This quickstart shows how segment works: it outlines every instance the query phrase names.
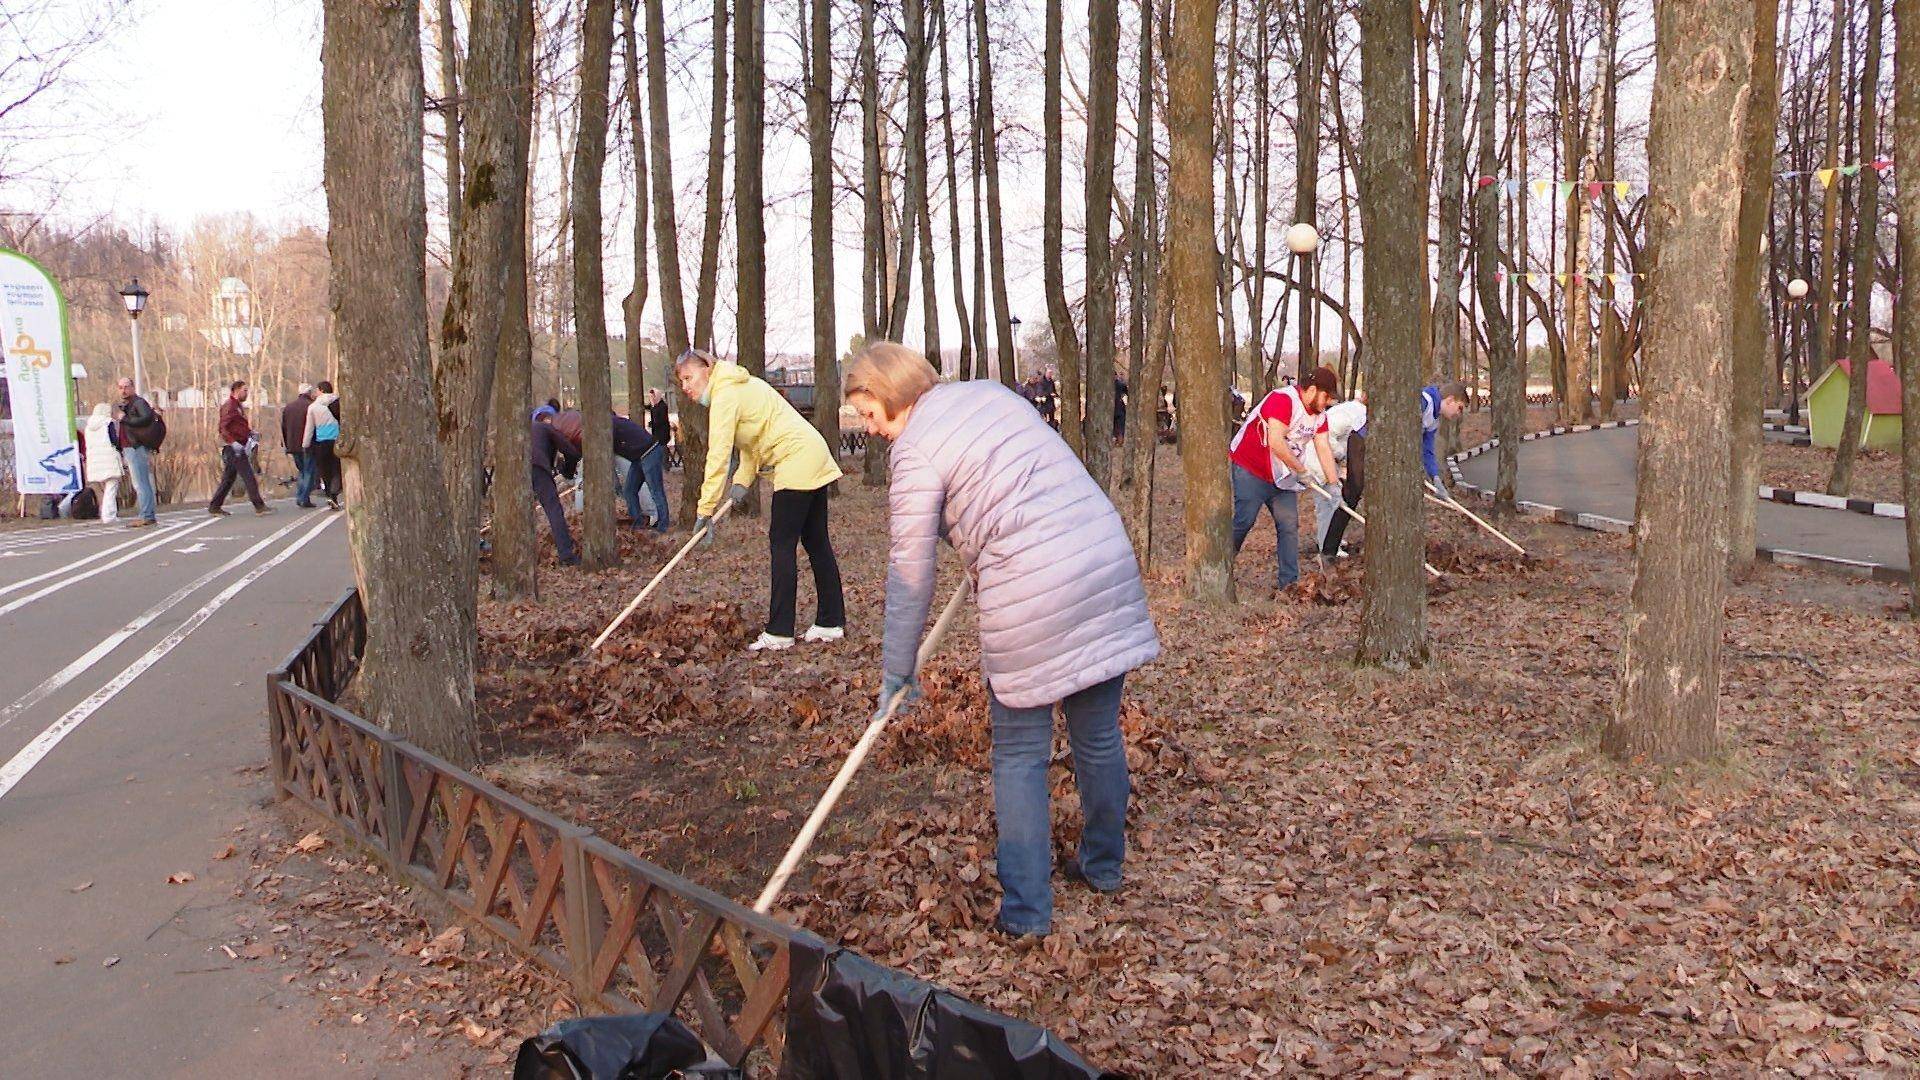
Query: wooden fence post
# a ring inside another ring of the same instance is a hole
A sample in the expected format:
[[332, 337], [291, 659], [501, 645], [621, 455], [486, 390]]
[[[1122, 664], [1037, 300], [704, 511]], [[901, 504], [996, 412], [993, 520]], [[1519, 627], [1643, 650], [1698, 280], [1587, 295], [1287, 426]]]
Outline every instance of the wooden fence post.
[[564, 894], [565, 939], [569, 956], [569, 973], [581, 1014], [603, 1011], [598, 1003], [597, 989], [591, 984], [594, 962], [604, 941], [605, 927], [599, 914], [603, 909], [585, 843], [593, 835], [590, 830], [569, 825], [561, 832], [559, 841], [562, 846], [562, 886]]

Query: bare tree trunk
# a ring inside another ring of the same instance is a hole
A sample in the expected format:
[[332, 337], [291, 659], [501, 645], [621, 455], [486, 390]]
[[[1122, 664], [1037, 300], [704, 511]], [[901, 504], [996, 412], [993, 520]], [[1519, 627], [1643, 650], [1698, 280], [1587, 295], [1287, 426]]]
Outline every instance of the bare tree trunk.
[[1185, 485], [1187, 592], [1195, 600], [1216, 605], [1235, 600], [1231, 525], [1232, 501], [1227, 465], [1228, 390], [1220, 345], [1217, 301], [1218, 255], [1215, 245], [1213, 181], [1215, 136], [1213, 107], [1218, 0], [1175, 0], [1172, 48], [1168, 60], [1170, 158], [1169, 191], [1169, 297], [1177, 322], [1173, 354], [1181, 424], [1180, 448]]
[[[976, 363], [971, 378], [988, 379], [996, 377], [990, 365], [991, 348], [987, 333], [987, 311], [990, 303], [989, 295], [986, 233], [983, 220], [984, 126], [982, 122], [981, 97], [977, 89], [976, 37], [969, 22], [966, 38], [967, 82], [970, 139], [969, 151], [973, 272], [973, 338], [976, 344]], [[977, 7], [981, 0], [971, 0], [972, 6]]]
[[[1850, 493], [1852, 473], [1864, 430], [1870, 364], [1874, 357], [1871, 339], [1872, 299], [1876, 275], [1877, 237], [1880, 215], [1878, 195], [1879, 170], [1865, 166], [1859, 170], [1858, 220], [1855, 233], [1850, 354], [1852, 360], [1845, 419], [1827, 492], [1842, 497]], [[1882, 51], [1885, 0], [1868, 0], [1868, 29], [1863, 75], [1860, 83], [1859, 158], [1866, 162], [1878, 157], [1879, 136], [1877, 91]]]
[[1814, 307], [1814, 325], [1808, 379], [1817, 379], [1834, 359], [1835, 320], [1839, 294], [1835, 286], [1839, 263], [1838, 240], [1838, 216], [1841, 179], [1838, 170], [1842, 142], [1841, 105], [1842, 86], [1848, 76], [1844, 56], [1851, 15], [1848, 0], [1834, 0], [1827, 75], [1825, 172], [1828, 180], [1823, 184], [1820, 270], [1808, 300]]
[[1362, 227], [1368, 240], [1363, 250], [1365, 380], [1369, 395], [1368, 530], [1365, 547], [1366, 595], [1361, 615], [1357, 662], [1400, 669], [1425, 663], [1428, 651], [1425, 616], [1423, 470], [1419, 455], [1420, 309], [1424, 294], [1425, 201], [1416, 171], [1412, 42], [1405, 29], [1413, 15], [1413, 0], [1363, 0], [1360, 9], [1362, 78], [1361, 92], [1366, 121], [1361, 131], [1359, 187]]
[[697, 272], [693, 343], [708, 350], [715, 349], [714, 313], [719, 282], [719, 255], [724, 225], [725, 158], [727, 117], [727, 49], [729, 14], [732, 7], [731, 0], [714, 0], [712, 22], [714, 35], [710, 53], [712, 65], [710, 119], [705, 192], [705, 215], [699, 266]]
[[1119, 29], [1118, 0], [1089, 0], [1089, 109], [1086, 162], [1086, 258], [1085, 459], [1091, 475], [1104, 490], [1110, 486], [1114, 411], [1116, 294], [1111, 245], [1111, 228], [1119, 83]]
[[645, 406], [645, 365], [642, 318], [649, 290], [647, 259], [648, 202], [647, 193], [648, 176], [645, 113], [640, 81], [637, 0], [621, 0], [621, 12], [630, 143], [634, 172], [635, 214], [632, 234], [634, 274], [634, 283], [623, 304], [624, 356], [626, 367], [627, 407], [630, 415], [640, 415]]
[[[1440, 108], [1441, 114], [1438, 208], [1438, 276], [1433, 315], [1433, 370], [1454, 381], [1461, 378], [1461, 340], [1460, 328], [1461, 263], [1466, 155], [1465, 139], [1466, 101], [1464, 78], [1467, 49], [1465, 7], [1470, 0], [1441, 0]], [[1457, 443], [1456, 425], [1446, 424], [1447, 445], [1451, 448]]]
[[[1255, 100], [1253, 160], [1254, 271], [1250, 284], [1252, 385], [1250, 397], [1253, 402], [1261, 402], [1271, 388], [1266, 322], [1266, 274], [1269, 234], [1272, 135], [1271, 72], [1273, 61], [1271, 42], [1271, 0], [1257, 0], [1255, 7], [1256, 35], [1254, 64]], [[1280, 322], [1284, 334], [1285, 315], [1283, 311]]]
[[[1153, 140], [1153, 0], [1139, 0], [1140, 50], [1137, 85], [1133, 206], [1130, 259], [1129, 358], [1127, 428], [1121, 463], [1120, 487], [1133, 492], [1128, 519], [1129, 534], [1143, 568], [1150, 566], [1152, 456], [1157, 434], [1157, 412], [1164, 361], [1154, 355], [1153, 388], [1147, 388], [1148, 335], [1156, 324], [1153, 312], [1156, 297], [1153, 285], [1158, 273], [1158, 223]], [[1138, 490], [1141, 485], [1148, 489], [1144, 500]]]
[[453, 0], [438, 0], [436, 45], [439, 57], [441, 99], [440, 110], [445, 132], [444, 144], [449, 247], [456, 260], [463, 217], [461, 186], [463, 173], [461, 148], [463, 111], [459, 79], [460, 56], [457, 35], [453, 20]]
[[1738, 573], [1751, 565], [1757, 553], [1757, 489], [1762, 475], [1764, 394], [1769, 355], [1763, 243], [1771, 214], [1779, 90], [1778, 57], [1778, 0], [1753, 0], [1754, 48], [1748, 120], [1744, 134], [1744, 164], [1735, 258], [1731, 270], [1734, 310], [1732, 337], [1732, 400], [1730, 420], [1729, 569]]
[[1734, 296], [1729, 274], [1737, 246], [1741, 175], [1755, 24], [1752, 0], [1693, 0], [1656, 7], [1656, 64], [1649, 143], [1649, 246], [1660, 253], [1647, 289], [1649, 308], [1640, 440], [1634, 575], [1614, 714], [1603, 732], [1602, 747], [1612, 757], [1668, 763], [1703, 758], [1715, 752], [1727, 551], [1727, 430]]
[[329, 0], [323, 6], [322, 99], [334, 341], [346, 386], [343, 446], [349, 495], [349, 536], [356, 577], [368, 616], [367, 645], [358, 681], [367, 717], [457, 765], [471, 764], [478, 758], [473, 705], [475, 599], [446, 568], [477, 558], [471, 531], [447, 528], [443, 515], [445, 471], [433, 432], [419, 418], [434, 415], [425, 280], [424, 86], [418, 5]]
[[532, 395], [532, 352], [528, 311], [528, 195], [534, 107], [534, 18], [531, 3], [515, 4], [521, 26], [507, 86], [515, 121], [513, 155], [519, 166], [503, 197], [511, 206], [501, 327], [492, 399], [491, 572], [492, 596], [508, 601], [535, 595], [538, 554], [534, 532], [533, 501], [528, 464], [530, 458], [528, 408]]
[[[1062, 0], [1045, 0], [1045, 22], [1043, 112], [1044, 129], [1043, 272], [1046, 306], [1057, 358], [1060, 431], [1075, 455], [1086, 460], [1080, 344], [1064, 286], [1063, 245], [1063, 156], [1061, 72], [1065, 47], [1062, 37]], [[1089, 311], [1089, 332], [1093, 330]]]
[[582, 10], [579, 120], [573, 166], [574, 325], [583, 431], [582, 448], [583, 540], [580, 553], [583, 567], [592, 570], [614, 567], [621, 561], [614, 514], [615, 491], [612, 460], [610, 362], [605, 312], [601, 194], [609, 116], [609, 90], [613, 29], [613, 0], [585, 0]]
[[[1516, 351], [1513, 329], [1502, 303], [1496, 273], [1499, 251], [1501, 192], [1496, 184], [1478, 187], [1479, 210], [1476, 225], [1476, 286], [1482, 302], [1486, 333], [1494, 435], [1504, 448], [1517, 445], [1523, 433], [1521, 420], [1525, 410], [1525, 373]], [[1497, 175], [1494, 105], [1495, 101], [1494, 77], [1497, 58], [1494, 34], [1505, 7], [1498, 0], [1480, 0], [1481, 63], [1477, 115], [1479, 133], [1477, 173], [1482, 176]], [[1515, 477], [1503, 471], [1496, 479], [1495, 509], [1509, 514], [1515, 508]]]
[[904, 0], [902, 6], [906, 44], [908, 116], [904, 153], [904, 199], [899, 226], [899, 256], [892, 323], [895, 339], [904, 339], [916, 242], [920, 248], [925, 341], [924, 353], [937, 369], [939, 365], [936, 299], [933, 286], [928, 168], [927, 117], [929, 43], [924, 0]]
[[766, 374], [766, 307], [763, 160], [765, 85], [763, 66], [765, 0], [736, 0], [734, 39], [734, 120], [735, 142], [734, 197], [736, 244], [736, 353], [740, 364], [755, 376]]
[[[1327, 37], [1325, 22], [1327, 0], [1301, 0], [1302, 58], [1296, 69], [1297, 112], [1296, 199], [1292, 221], [1317, 225], [1320, 139], [1321, 95], [1325, 80]], [[1310, 256], [1300, 259], [1298, 299], [1299, 347], [1296, 364], [1298, 378], [1305, 378], [1318, 363], [1318, 342], [1314, 296], [1319, 278], [1317, 260]]]
[[[475, 0], [471, 29], [473, 109], [468, 113], [467, 179], [451, 287], [440, 329], [439, 363], [433, 369], [436, 436], [449, 481], [443, 525], [463, 538], [478, 536], [490, 409], [509, 283], [513, 233], [521, 216], [525, 161], [513, 85], [522, 32], [528, 19], [527, 0]], [[460, 559], [450, 567], [464, 594], [478, 594], [478, 560]]]
[[[860, 0], [861, 33], [859, 58], [864, 182], [863, 281], [866, 343], [886, 338], [888, 314], [885, 295], [886, 234], [881, 179], [880, 110], [875, 33], [875, 0]], [[868, 431], [863, 464], [863, 486], [880, 487], [885, 482], [884, 441], [876, 432]]]
[[811, 0], [808, 28], [802, 39], [809, 42], [805, 86], [811, 177], [810, 200], [810, 239], [812, 266], [815, 387], [814, 423], [837, 458], [841, 438], [839, 415], [840, 400], [834, 275], [832, 162], [833, 116], [830, 102], [832, 78], [831, 31], [831, 0]]
[[[1910, 286], [1896, 290], [1894, 355], [1900, 365], [1904, 422], [1902, 430], [1902, 491], [1906, 513], [1905, 528], [1910, 575], [1908, 615], [1920, 622], [1920, 521], [1920, 288]], [[1896, 29], [1894, 96], [1894, 158], [1901, 163], [1920, 162], [1920, 0], [1893, 0]], [[1920, 183], [1909, 176], [1896, 184], [1898, 262], [1906, 275], [1920, 274]]]
[[[975, 348], [962, 266], [963, 245], [959, 207], [959, 177], [953, 123], [949, 54], [949, 21], [944, 0], [934, 0], [935, 18], [938, 24], [942, 113], [947, 171], [947, 186], [953, 297], [960, 329], [960, 342], [957, 372], [960, 379], [970, 379]], [[928, 295], [933, 295], [930, 285]]]
[[[678, 358], [690, 345], [680, 266], [675, 186], [673, 182], [663, 9], [663, 0], [645, 0], [652, 193], [655, 249], [659, 269], [664, 328], [668, 355]], [[704, 474], [706, 409], [680, 392], [676, 384], [672, 391], [679, 420], [678, 434], [683, 476], [694, 477]], [[697, 516], [698, 483], [682, 484], [680, 521], [686, 529]]]
[[1610, 211], [1605, 214], [1605, 238], [1603, 242], [1601, 304], [1598, 417], [1603, 422], [1612, 421], [1618, 397], [1623, 358], [1620, 354], [1623, 337], [1617, 306], [1616, 267], [1616, 222], [1619, 200], [1613, 181], [1617, 176], [1618, 95], [1617, 76], [1620, 0], [1607, 0], [1604, 6], [1603, 70], [1600, 91], [1604, 96], [1600, 137], [1603, 141], [1600, 168], [1608, 178], [1604, 204]]
[[979, 67], [979, 115], [976, 135], [981, 143], [986, 182], [989, 253], [997, 347], [999, 378], [1009, 388], [1017, 383], [1015, 345], [1007, 294], [997, 142], [997, 129], [993, 101], [991, 49], [985, 0], [975, 0], [974, 7]]

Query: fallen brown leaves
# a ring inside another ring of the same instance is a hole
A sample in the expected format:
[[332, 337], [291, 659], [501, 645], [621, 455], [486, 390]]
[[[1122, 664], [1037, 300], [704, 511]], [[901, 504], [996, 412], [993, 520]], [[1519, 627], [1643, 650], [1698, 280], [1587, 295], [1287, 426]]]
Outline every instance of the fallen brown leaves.
[[[1447, 516], [1433, 516], [1429, 557], [1448, 577], [1430, 591], [1431, 666], [1400, 677], [1351, 667], [1359, 563], [1312, 576], [1276, 601], [1250, 583], [1271, 580], [1272, 537], [1257, 530], [1240, 560], [1243, 604], [1225, 612], [1188, 605], [1173, 574], [1154, 574], [1148, 590], [1166, 652], [1130, 681], [1124, 721], [1135, 787], [1126, 888], [1109, 898], [1057, 879], [1055, 932], [1041, 942], [1011, 942], [988, 929], [996, 906], [988, 726], [970, 615], [923, 677], [927, 698], [893, 726], [822, 837], [786, 902], [787, 917], [986, 1004], [1045, 1024], [1099, 1063], [1143, 1075], [1518, 1072], [1557, 1075], [1902, 1072], [1920, 1068], [1920, 850], [1920, 633], [1886, 614], [1886, 588], [1771, 567], [1737, 587], [1729, 600], [1721, 762], [1676, 773], [1614, 766], [1592, 752], [1594, 732], [1608, 714], [1630, 567], [1625, 539], [1530, 523], [1516, 526], [1538, 559], [1524, 563]], [[576, 656], [672, 549], [630, 541], [629, 565], [614, 574], [543, 574], [543, 601], [483, 612], [484, 700], [498, 737], [490, 776], [647, 857], [735, 897], [753, 896], [874, 709], [885, 531], [879, 494], [847, 483], [832, 512], [853, 622], [847, 642], [761, 657], [743, 653], [764, 609], [765, 546], [747, 521], [660, 590], [659, 602], [593, 659]], [[1056, 844], [1071, 851], [1079, 821], [1064, 741], [1053, 769]], [[1177, 472], [1160, 474], [1167, 523], [1178, 522]], [[1179, 566], [1178, 530], [1165, 525], [1155, 562]]]

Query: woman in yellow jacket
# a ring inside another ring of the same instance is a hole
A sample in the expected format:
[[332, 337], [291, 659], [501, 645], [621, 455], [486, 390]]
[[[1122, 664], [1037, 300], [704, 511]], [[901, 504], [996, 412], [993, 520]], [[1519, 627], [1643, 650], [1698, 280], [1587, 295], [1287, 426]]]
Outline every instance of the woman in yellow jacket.
[[[828, 534], [828, 486], [842, 475], [823, 437], [773, 388], [735, 363], [719, 361], [695, 348], [676, 359], [676, 376], [684, 394], [710, 408], [706, 466], [695, 528], [710, 524], [724, 497], [738, 505], [747, 499], [749, 486], [763, 466], [772, 470], [773, 491], [769, 524], [771, 580], [770, 609], [765, 631], [749, 648], [755, 651], [789, 649], [795, 642], [797, 578], [796, 543], [805, 547], [813, 569], [817, 596], [816, 622], [805, 634], [806, 641], [832, 641], [844, 638], [845, 613], [841, 577]], [[728, 461], [736, 451], [740, 460], [728, 483]]]

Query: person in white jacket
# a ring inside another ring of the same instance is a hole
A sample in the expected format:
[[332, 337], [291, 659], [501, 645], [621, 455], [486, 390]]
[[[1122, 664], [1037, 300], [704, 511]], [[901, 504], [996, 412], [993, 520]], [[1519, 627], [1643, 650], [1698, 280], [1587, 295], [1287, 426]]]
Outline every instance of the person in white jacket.
[[323, 379], [315, 384], [317, 396], [308, 408], [303, 444], [306, 452], [313, 456], [315, 474], [331, 510], [340, 510], [341, 474], [339, 461], [335, 453], [335, 446], [340, 434], [340, 424], [335, 411], [339, 398], [329, 381]]
[[[1367, 423], [1367, 410], [1362, 396], [1330, 406], [1326, 411], [1326, 429], [1336, 468], [1344, 473], [1348, 455], [1349, 438], [1356, 432], [1364, 429]], [[1316, 528], [1316, 550], [1324, 550], [1329, 527], [1343, 498], [1343, 476], [1326, 477], [1318, 455], [1309, 455], [1305, 462], [1308, 471], [1327, 493], [1314, 492]], [[1352, 493], [1356, 502], [1359, 496], [1357, 490]]]
[[100, 499], [100, 519], [104, 524], [117, 521], [117, 498], [120, 480], [125, 470], [112, 428], [112, 409], [108, 404], [100, 403], [95, 406], [85, 425], [85, 473], [88, 484], [102, 484]]

